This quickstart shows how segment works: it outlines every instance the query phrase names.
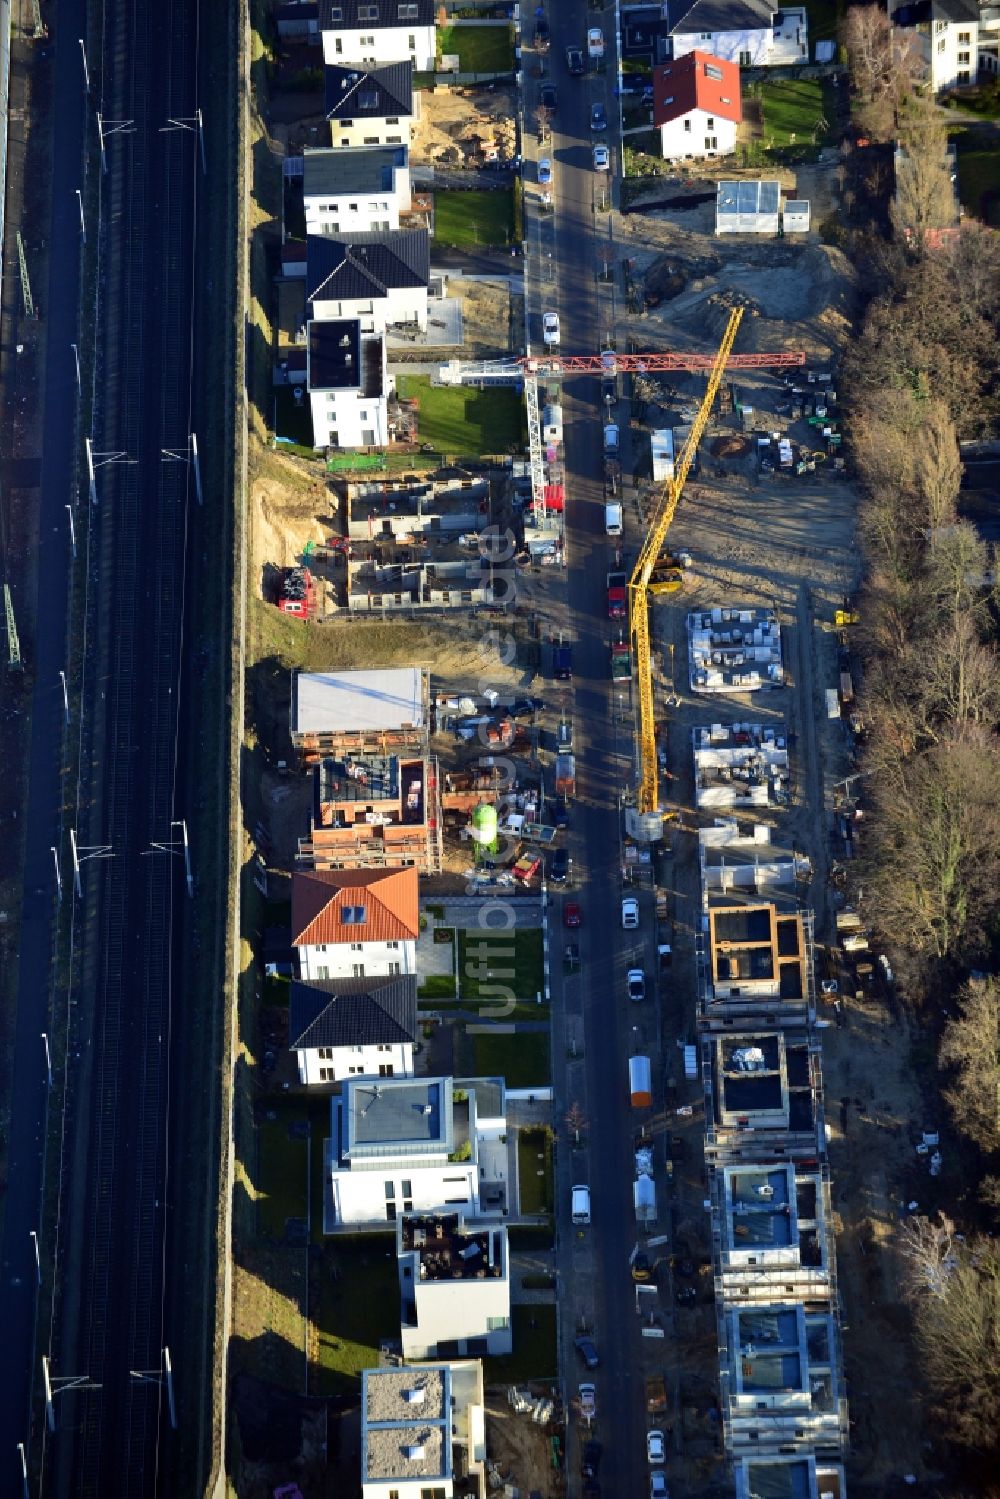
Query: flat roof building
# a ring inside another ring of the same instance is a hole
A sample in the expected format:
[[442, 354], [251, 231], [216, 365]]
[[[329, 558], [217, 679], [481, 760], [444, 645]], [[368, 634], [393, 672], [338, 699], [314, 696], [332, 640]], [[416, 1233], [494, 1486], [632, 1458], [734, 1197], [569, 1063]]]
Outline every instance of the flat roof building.
[[397, 1222], [397, 1255], [401, 1302], [401, 1339], [404, 1358], [419, 1359], [459, 1356], [498, 1356], [510, 1353], [512, 1346], [507, 1230], [503, 1224], [467, 1224], [462, 1213], [441, 1213], [425, 1215], [406, 1214]]
[[699, 809], [732, 808], [738, 810], [787, 806], [789, 793], [789, 759], [786, 738], [780, 730], [758, 724], [714, 725], [696, 728], [693, 732], [696, 800]]
[[843, 1465], [820, 1460], [810, 1455], [774, 1455], [755, 1457], [742, 1456], [734, 1463], [735, 1499], [847, 1499]]
[[826, 1157], [822, 1105], [822, 1085], [819, 1048], [805, 1029], [702, 1035], [702, 1069], [706, 1111], [705, 1159], [710, 1166], [786, 1159], [816, 1161]]
[[813, 912], [794, 908], [794, 891], [788, 902], [792, 909], [782, 911], [774, 899], [762, 903], [753, 889], [734, 888], [736, 882], [730, 878], [724, 891], [708, 892], [706, 965], [702, 977], [702, 1021], [713, 1028], [741, 1025], [760, 1018], [773, 1025], [801, 1025], [815, 1016], [815, 980], [813, 954]]
[[361, 1426], [361, 1482], [363, 1499], [452, 1499], [458, 1483], [463, 1494], [470, 1492], [480, 1499], [485, 1495], [485, 1437], [482, 1365], [477, 1361], [425, 1364], [418, 1367], [369, 1369], [362, 1372]]
[[784, 686], [781, 631], [776, 615], [769, 609], [717, 607], [688, 613], [687, 620], [690, 683], [692, 691], [704, 694], [739, 694]]
[[321, 755], [341, 752], [380, 753], [410, 749], [426, 752], [429, 732], [429, 677], [425, 668], [411, 667], [320, 673], [292, 673], [290, 727], [293, 744], [306, 761], [316, 761]]

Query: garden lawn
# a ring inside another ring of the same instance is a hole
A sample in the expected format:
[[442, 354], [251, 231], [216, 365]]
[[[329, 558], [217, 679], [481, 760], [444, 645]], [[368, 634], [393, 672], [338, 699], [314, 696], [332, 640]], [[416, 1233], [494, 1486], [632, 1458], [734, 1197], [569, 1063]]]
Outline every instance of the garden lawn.
[[520, 1211], [523, 1216], [553, 1212], [553, 1144], [551, 1134], [545, 1129], [519, 1129], [517, 1139]]
[[257, 1222], [259, 1234], [275, 1243], [284, 1242], [286, 1221], [289, 1217], [305, 1219], [307, 1212], [307, 1141], [303, 1138], [291, 1138], [287, 1128], [293, 1116], [282, 1111], [276, 1120], [261, 1119], [257, 1129], [258, 1189], [261, 1195], [257, 1198]]
[[[494, 1004], [499, 1001], [488, 993], [482, 994], [483, 987], [488, 991], [493, 985], [506, 985], [513, 989], [515, 998], [532, 1001], [543, 988], [543, 941], [541, 928], [512, 931], [459, 930], [459, 991], [462, 999], [474, 1000], [481, 997]], [[479, 969], [488, 970], [480, 978]]]
[[[276, 437], [289, 440], [294, 444], [309, 450], [310, 456], [315, 456], [313, 449], [313, 431], [310, 402], [306, 399], [297, 404], [294, 399], [293, 389], [303, 387], [281, 386], [274, 391], [274, 401], [272, 412]], [[286, 445], [282, 442], [278, 448]]]
[[380, 1341], [399, 1339], [400, 1302], [394, 1238], [390, 1235], [367, 1235], [352, 1239], [339, 1238], [325, 1242], [314, 1288], [318, 1279], [318, 1293], [311, 1306], [319, 1370], [311, 1384], [313, 1393], [324, 1395], [358, 1394], [362, 1369], [378, 1366]]
[[[959, 191], [961, 201], [966, 210], [977, 218], [984, 217], [986, 222], [1000, 228], [1000, 151], [981, 149], [963, 151], [959, 140], [958, 163]], [[984, 198], [992, 192], [995, 196], [984, 205]]]
[[556, 1372], [556, 1306], [543, 1304], [529, 1304], [511, 1306], [513, 1350], [509, 1356], [500, 1358], [487, 1357], [484, 1361], [484, 1379], [487, 1386], [499, 1384], [522, 1384], [530, 1381], [552, 1379]]
[[461, 72], [490, 73], [512, 72], [514, 65], [513, 26], [452, 25], [437, 28], [437, 56], [458, 54]]
[[828, 137], [835, 118], [836, 101], [828, 80], [790, 78], [769, 80], [761, 86], [764, 139], [769, 148], [777, 150], [790, 146], [821, 145]]
[[481, 247], [505, 247], [512, 242], [514, 234], [514, 213], [513, 190], [508, 187], [491, 190], [473, 190], [454, 189], [436, 192], [434, 199], [434, 241], [435, 245], [471, 250]]
[[480, 1031], [470, 1038], [474, 1045], [474, 1069], [477, 1076], [504, 1076], [508, 1088], [546, 1087], [551, 1079], [549, 1038], [547, 1032], [524, 1032]]
[[404, 399], [415, 399], [418, 403], [418, 427], [420, 442], [430, 442], [441, 454], [456, 457], [471, 457], [483, 454], [505, 454], [523, 447], [523, 408], [518, 392], [502, 388], [481, 390], [465, 387], [436, 387], [431, 385], [429, 376], [400, 376], [397, 381], [398, 395]]

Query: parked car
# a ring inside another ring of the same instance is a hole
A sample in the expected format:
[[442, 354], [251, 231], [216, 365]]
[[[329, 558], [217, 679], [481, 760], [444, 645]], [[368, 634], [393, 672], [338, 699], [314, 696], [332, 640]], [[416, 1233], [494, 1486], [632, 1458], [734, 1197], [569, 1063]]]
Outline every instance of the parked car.
[[590, 59], [595, 61], [604, 57], [605, 45], [603, 33], [600, 27], [589, 28], [587, 34], [587, 52]]
[[598, 145], [593, 148], [593, 166], [595, 171], [606, 172], [610, 170], [610, 155], [609, 148], [603, 145]]
[[543, 16], [539, 16], [536, 20], [534, 31], [534, 44], [537, 50], [544, 52], [548, 51], [550, 43], [550, 28], [548, 20]]
[[542, 158], [538, 161], [537, 168], [537, 178], [539, 185], [545, 186], [551, 185], [552, 179], [552, 164], [550, 158]]
[[566, 50], [566, 60], [568, 70], [571, 76], [575, 77], [582, 76], [584, 72], [584, 67], [583, 54], [581, 49], [577, 47], [568, 47]]
[[591, 129], [595, 132], [601, 132], [607, 129], [607, 116], [605, 106], [601, 103], [593, 103], [591, 109]]
[[653, 1468], [650, 1474], [650, 1499], [669, 1499], [669, 1493], [663, 1469]]
[[563, 918], [564, 926], [568, 929], [576, 929], [580, 927], [582, 923], [582, 915], [581, 908], [578, 902], [572, 901], [565, 904], [563, 912]]
[[543, 340], [546, 346], [551, 347], [559, 346], [560, 341], [560, 323], [558, 314], [554, 311], [548, 311], [543, 314]]
[[556, 109], [558, 101], [558, 93], [554, 84], [550, 83], [544, 83], [541, 88], [539, 97], [541, 107], [552, 112]]
[[564, 883], [567, 879], [569, 867], [569, 858], [568, 851], [564, 848], [559, 848], [554, 851], [551, 857], [549, 871], [549, 878], [555, 883]]
[[574, 1347], [587, 1369], [593, 1369], [599, 1366], [599, 1356], [593, 1340], [589, 1336], [583, 1335], [575, 1338]]
[[647, 1433], [647, 1457], [650, 1465], [662, 1465], [665, 1461], [665, 1444], [664, 1435], [661, 1430], [652, 1430]]
[[592, 1383], [586, 1382], [580, 1384], [578, 1388], [580, 1414], [583, 1419], [589, 1422], [596, 1420], [597, 1413], [596, 1398], [596, 1386]]
[[645, 975], [643, 970], [638, 968], [628, 969], [627, 980], [628, 997], [631, 1001], [640, 1002], [645, 999]]
[[522, 698], [514, 701], [509, 711], [512, 718], [528, 718], [533, 717], [535, 713], [543, 711], [545, 706], [543, 698]]
[[621, 906], [621, 917], [623, 930], [633, 930], [639, 928], [639, 907], [638, 900], [633, 896], [622, 897]]
[[553, 674], [555, 679], [559, 681], [571, 681], [573, 676], [572, 657], [572, 647], [569, 643], [559, 642], [553, 647]]
[[601, 384], [602, 400], [605, 407], [609, 412], [617, 405], [619, 399], [617, 378], [613, 376], [605, 376], [602, 380]]
[[596, 1479], [598, 1474], [603, 1450], [601, 1443], [595, 1439], [590, 1439], [585, 1443], [581, 1458], [581, 1476], [586, 1479]]

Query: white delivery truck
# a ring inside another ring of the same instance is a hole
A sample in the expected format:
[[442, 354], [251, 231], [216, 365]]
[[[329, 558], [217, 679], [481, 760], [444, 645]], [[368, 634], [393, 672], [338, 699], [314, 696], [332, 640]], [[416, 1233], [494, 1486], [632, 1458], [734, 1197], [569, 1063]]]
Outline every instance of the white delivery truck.
[[542, 431], [543, 441], [547, 443], [560, 443], [563, 439], [563, 412], [561, 404], [549, 404], [543, 408]]
[[572, 1224], [589, 1225], [591, 1221], [591, 1203], [589, 1186], [581, 1185], [572, 1187]]
[[618, 537], [622, 536], [623, 522], [623, 507], [619, 501], [605, 504], [605, 528], [607, 536]]

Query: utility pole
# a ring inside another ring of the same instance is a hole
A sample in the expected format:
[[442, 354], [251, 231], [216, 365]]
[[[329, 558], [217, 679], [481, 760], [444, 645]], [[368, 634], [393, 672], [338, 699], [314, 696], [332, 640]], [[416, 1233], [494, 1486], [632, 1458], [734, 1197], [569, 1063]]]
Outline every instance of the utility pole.
[[194, 897], [194, 884], [187, 827], [185, 820], [173, 820], [170, 825], [172, 834], [174, 829], [181, 829], [180, 837], [162, 842], [154, 842], [149, 849], [143, 850], [144, 855], [159, 852], [175, 854], [184, 859], [187, 892], [190, 898]]
[[68, 1390], [77, 1389], [101, 1389], [101, 1384], [90, 1379], [89, 1375], [80, 1375], [55, 1377], [51, 1373], [49, 1357], [42, 1355], [42, 1367], [46, 1417], [49, 1431], [54, 1433], [56, 1428], [54, 1402], [55, 1396]]
[[57, 847], [51, 845], [51, 852], [53, 856], [57, 889], [58, 900], [61, 904], [62, 898], [62, 883], [60, 866]]
[[24, 313], [26, 318], [33, 320], [36, 316], [31, 292], [26, 255], [20, 229], [16, 233]]
[[84, 39], [80, 37], [79, 44], [81, 51], [86, 92], [89, 96], [90, 90], [90, 78]]
[[23, 668], [10, 588], [8, 583], [4, 582], [4, 600], [8, 646], [8, 670], [21, 672]]
[[177, 1421], [173, 1382], [172, 1364], [169, 1348], [165, 1346], [162, 1351], [162, 1369], [148, 1370], [129, 1370], [129, 1377], [136, 1381], [162, 1386], [166, 1389], [171, 1429], [177, 1430]]
[[61, 684], [64, 706], [65, 723], [69, 724], [70, 715], [67, 684], [66, 676], [64, 671], [60, 669], [59, 676]]
[[78, 390], [82, 388], [81, 370], [78, 347], [76, 343], [71, 343], [70, 347], [74, 355], [76, 379]]
[[65, 507], [68, 514], [69, 522], [69, 532], [73, 557], [76, 558], [77, 554], [77, 547], [75, 531], [75, 525], [72, 506], [68, 503]]
[[69, 829], [69, 836], [74, 875], [74, 887], [77, 897], [82, 898], [81, 864], [90, 859], [101, 859], [113, 857], [113, 848], [109, 845], [82, 846], [77, 843], [75, 829]]

